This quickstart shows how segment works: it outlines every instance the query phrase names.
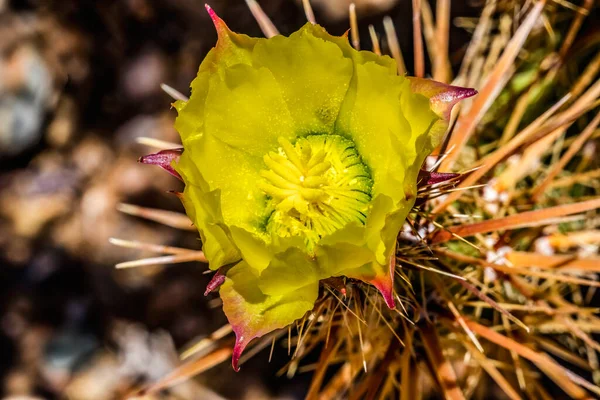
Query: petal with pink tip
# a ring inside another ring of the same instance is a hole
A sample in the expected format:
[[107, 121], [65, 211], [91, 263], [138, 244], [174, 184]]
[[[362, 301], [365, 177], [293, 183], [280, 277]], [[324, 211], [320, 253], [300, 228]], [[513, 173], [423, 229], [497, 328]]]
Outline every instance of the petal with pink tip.
[[177, 162], [179, 159], [184, 149], [172, 149], [170, 150], [164, 150], [157, 153], [152, 154], [140, 157], [138, 161], [144, 164], [157, 165], [166, 171], [173, 176], [181, 180], [182, 179], [178, 172], [174, 169], [172, 165], [173, 161]]
[[[449, 126], [452, 107], [460, 101], [478, 93], [475, 89], [453, 86], [431, 80], [420, 78], [408, 77], [411, 91], [415, 94], [424, 96], [429, 102], [429, 107], [432, 113], [440, 119], [433, 122], [426, 135], [421, 136], [417, 141], [417, 148], [421, 150], [419, 156], [407, 172], [410, 182], [416, 180], [420, 169], [425, 157], [440, 144]], [[412, 102], [406, 105], [410, 111], [411, 115], [418, 115], [419, 109], [412, 106], [418, 103], [417, 99], [413, 97]]]
[[426, 79], [413, 77], [409, 77], [411, 84], [411, 90], [416, 93], [422, 94], [429, 99], [432, 110], [441, 118], [447, 121], [450, 119], [450, 114], [453, 106], [461, 100], [474, 96], [479, 92], [472, 88], [464, 88]]
[[210, 82], [219, 76], [214, 72], [239, 64], [251, 65], [252, 51], [257, 42], [265, 39], [251, 38], [245, 35], [232, 32], [221, 18], [207, 5], [207, 10], [215, 26], [218, 36], [217, 44], [206, 56], [199, 69], [197, 77], [191, 82], [191, 95], [189, 101], [178, 100], [173, 104], [179, 113], [175, 123], [176, 128], [180, 134], [184, 145], [187, 139], [200, 135], [204, 125], [204, 112], [208, 90]]
[[231, 31], [226, 24], [209, 5], [205, 5], [207, 11], [214, 24], [218, 37], [217, 44], [215, 48], [216, 54], [216, 58], [213, 63], [209, 63], [208, 68], [214, 68], [218, 63], [220, 67], [224, 66], [228, 67], [240, 63], [251, 64], [252, 51], [254, 47], [261, 39], [253, 38], [243, 34], [239, 34]]
[[395, 255], [391, 255], [388, 265], [383, 265], [373, 262], [356, 269], [348, 270], [344, 271], [344, 275], [348, 277], [360, 280], [367, 283], [371, 284], [377, 288], [381, 294], [387, 306], [391, 309], [395, 308], [394, 292], [393, 287], [393, 280], [395, 265]]
[[219, 268], [215, 273], [207, 285], [206, 290], [205, 288], [204, 296], [206, 296], [210, 293], [218, 289], [225, 281], [226, 277], [222, 272], [222, 268]]
[[318, 282], [314, 282], [301, 288], [290, 291], [282, 295], [270, 296], [264, 294], [259, 290], [258, 279], [253, 270], [246, 262], [242, 261], [227, 272], [225, 281], [220, 289], [220, 295], [223, 302], [223, 309], [236, 336], [236, 340], [233, 352], [232, 365], [235, 370], [239, 371], [239, 359], [246, 346], [255, 338], [260, 337], [277, 329], [283, 328], [302, 317], [313, 307], [318, 295]]
[[445, 182], [453, 179], [461, 175], [460, 174], [454, 173], [442, 173], [424, 170], [420, 170], [418, 178], [418, 185], [421, 186], [433, 185], [439, 183]]

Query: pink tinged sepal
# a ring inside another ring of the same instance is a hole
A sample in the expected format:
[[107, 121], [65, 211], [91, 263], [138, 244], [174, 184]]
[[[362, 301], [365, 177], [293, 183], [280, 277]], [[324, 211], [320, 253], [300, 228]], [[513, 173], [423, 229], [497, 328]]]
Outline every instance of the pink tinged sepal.
[[254, 339], [265, 335], [278, 329], [284, 328], [303, 316], [313, 308], [318, 295], [319, 287], [318, 282], [288, 291], [281, 295], [271, 296], [263, 294], [258, 285], [259, 280], [254, 271], [245, 261], [241, 261], [226, 272], [226, 280], [219, 289], [220, 296], [223, 303], [223, 310], [235, 334], [236, 338], [232, 356], [232, 367], [238, 372], [240, 358], [247, 345]]
[[391, 309], [395, 308], [393, 281], [396, 263], [396, 259], [394, 254], [391, 254], [388, 265], [381, 265], [374, 262], [356, 269], [349, 270], [345, 270], [344, 273], [347, 277], [360, 280], [366, 283], [373, 285], [381, 294], [387, 306]]
[[182, 153], [183, 149], [172, 149], [170, 150], [164, 150], [157, 153], [152, 154], [144, 156], [139, 158], [138, 162], [145, 164], [156, 165], [162, 168], [175, 177], [181, 180], [183, 180], [179, 174], [172, 166], [173, 161], [178, 161]]
[[396, 258], [394, 253], [390, 258], [389, 267], [389, 273], [382, 276], [377, 276], [371, 283], [378, 289], [382, 296], [387, 306], [391, 309], [395, 309], [395, 303], [393, 285], [393, 279], [395, 270], [396, 262]]
[[236, 338], [232, 354], [232, 367], [235, 372], [239, 372], [240, 368], [239, 365], [239, 361], [244, 350], [248, 344], [249, 344], [250, 340], [246, 340], [243, 335], [236, 334]]
[[460, 176], [460, 174], [454, 173], [446, 173], [432, 172], [424, 170], [420, 170], [418, 178], [418, 186], [425, 186], [432, 185], [448, 181]]
[[216, 290], [225, 282], [226, 276], [221, 272], [221, 268], [216, 271], [216, 272], [208, 284], [204, 293], [204, 296], [206, 296], [210, 293], [215, 291]]
[[205, 4], [205, 7], [214, 25], [218, 35], [220, 40], [223, 34], [225, 34], [226, 35], [229, 30], [229, 29], [225, 23], [208, 4]]
[[411, 90], [416, 93], [422, 94], [430, 100], [431, 109], [441, 118], [449, 121], [451, 111], [454, 105], [461, 100], [471, 97], [477, 94], [477, 90], [470, 88], [465, 88], [451, 85], [427, 79], [413, 77], [409, 77], [411, 84]]
[[209, 5], [205, 5], [207, 11], [214, 24], [218, 37], [217, 44], [215, 48], [216, 54], [211, 66], [208, 68], [215, 68], [219, 65], [232, 65], [240, 63], [251, 64], [251, 51], [258, 39], [249, 37], [245, 35], [236, 33], [231, 31], [226, 24]]

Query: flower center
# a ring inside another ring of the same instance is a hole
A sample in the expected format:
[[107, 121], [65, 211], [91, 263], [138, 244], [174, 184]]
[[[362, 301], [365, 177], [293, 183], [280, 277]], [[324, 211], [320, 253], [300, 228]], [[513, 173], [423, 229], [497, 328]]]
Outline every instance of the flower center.
[[368, 168], [362, 161], [353, 142], [339, 135], [313, 135], [298, 139], [294, 145], [282, 137], [278, 139], [280, 146], [277, 152], [271, 152], [263, 157], [268, 170], [260, 171], [265, 180], [259, 183], [259, 187], [267, 194], [269, 216], [266, 226], [267, 232], [282, 237], [303, 236], [310, 251], [320, 238], [336, 231], [351, 222], [365, 223], [371, 196], [372, 181]]

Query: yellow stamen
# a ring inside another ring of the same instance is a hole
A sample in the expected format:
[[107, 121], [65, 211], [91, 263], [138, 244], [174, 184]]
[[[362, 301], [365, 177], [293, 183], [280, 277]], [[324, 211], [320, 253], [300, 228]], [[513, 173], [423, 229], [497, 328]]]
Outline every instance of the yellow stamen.
[[263, 157], [267, 170], [261, 171], [261, 175], [266, 181], [257, 183], [268, 197], [267, 208], [268, 217], [266, 228], [271, 235], [284, 237], [302, 235], [310, 252], [322, 237], [332, 233], [353, 221], [365, 224], [371, 198], [372, 181], [368, 169], [362, 161], [353, 143], [349, 140], [337, 135], [315, 135], [298, 139], [294, 145], [284, 138], [277, 139], [280, 146], [278, 153], [271, 152]]

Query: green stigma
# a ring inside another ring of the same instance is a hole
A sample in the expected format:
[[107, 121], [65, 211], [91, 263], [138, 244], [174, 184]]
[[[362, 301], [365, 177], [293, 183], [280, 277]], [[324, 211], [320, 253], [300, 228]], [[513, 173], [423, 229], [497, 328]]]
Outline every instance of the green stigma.
[[266, 225], [267, 233], [282, 237], [299, 236], [304, 237], [308, 250], [312, 250], [321, 237], [335, 232], [349, 223], [354, 222], [365, 224], [371, 198], [372, 180], [369, 170], [362, 160], [353, 142], [339, 135], [312, 135], [298, 139], [294, 145], [282, 137], [278, 139], [280, 145], [277, 152], [271, 152], [263, 157], [267, 170], [261, 171], [261, 176], [266, 179], [258, 185], [268, 195], [267, 210], [269, 215]]

